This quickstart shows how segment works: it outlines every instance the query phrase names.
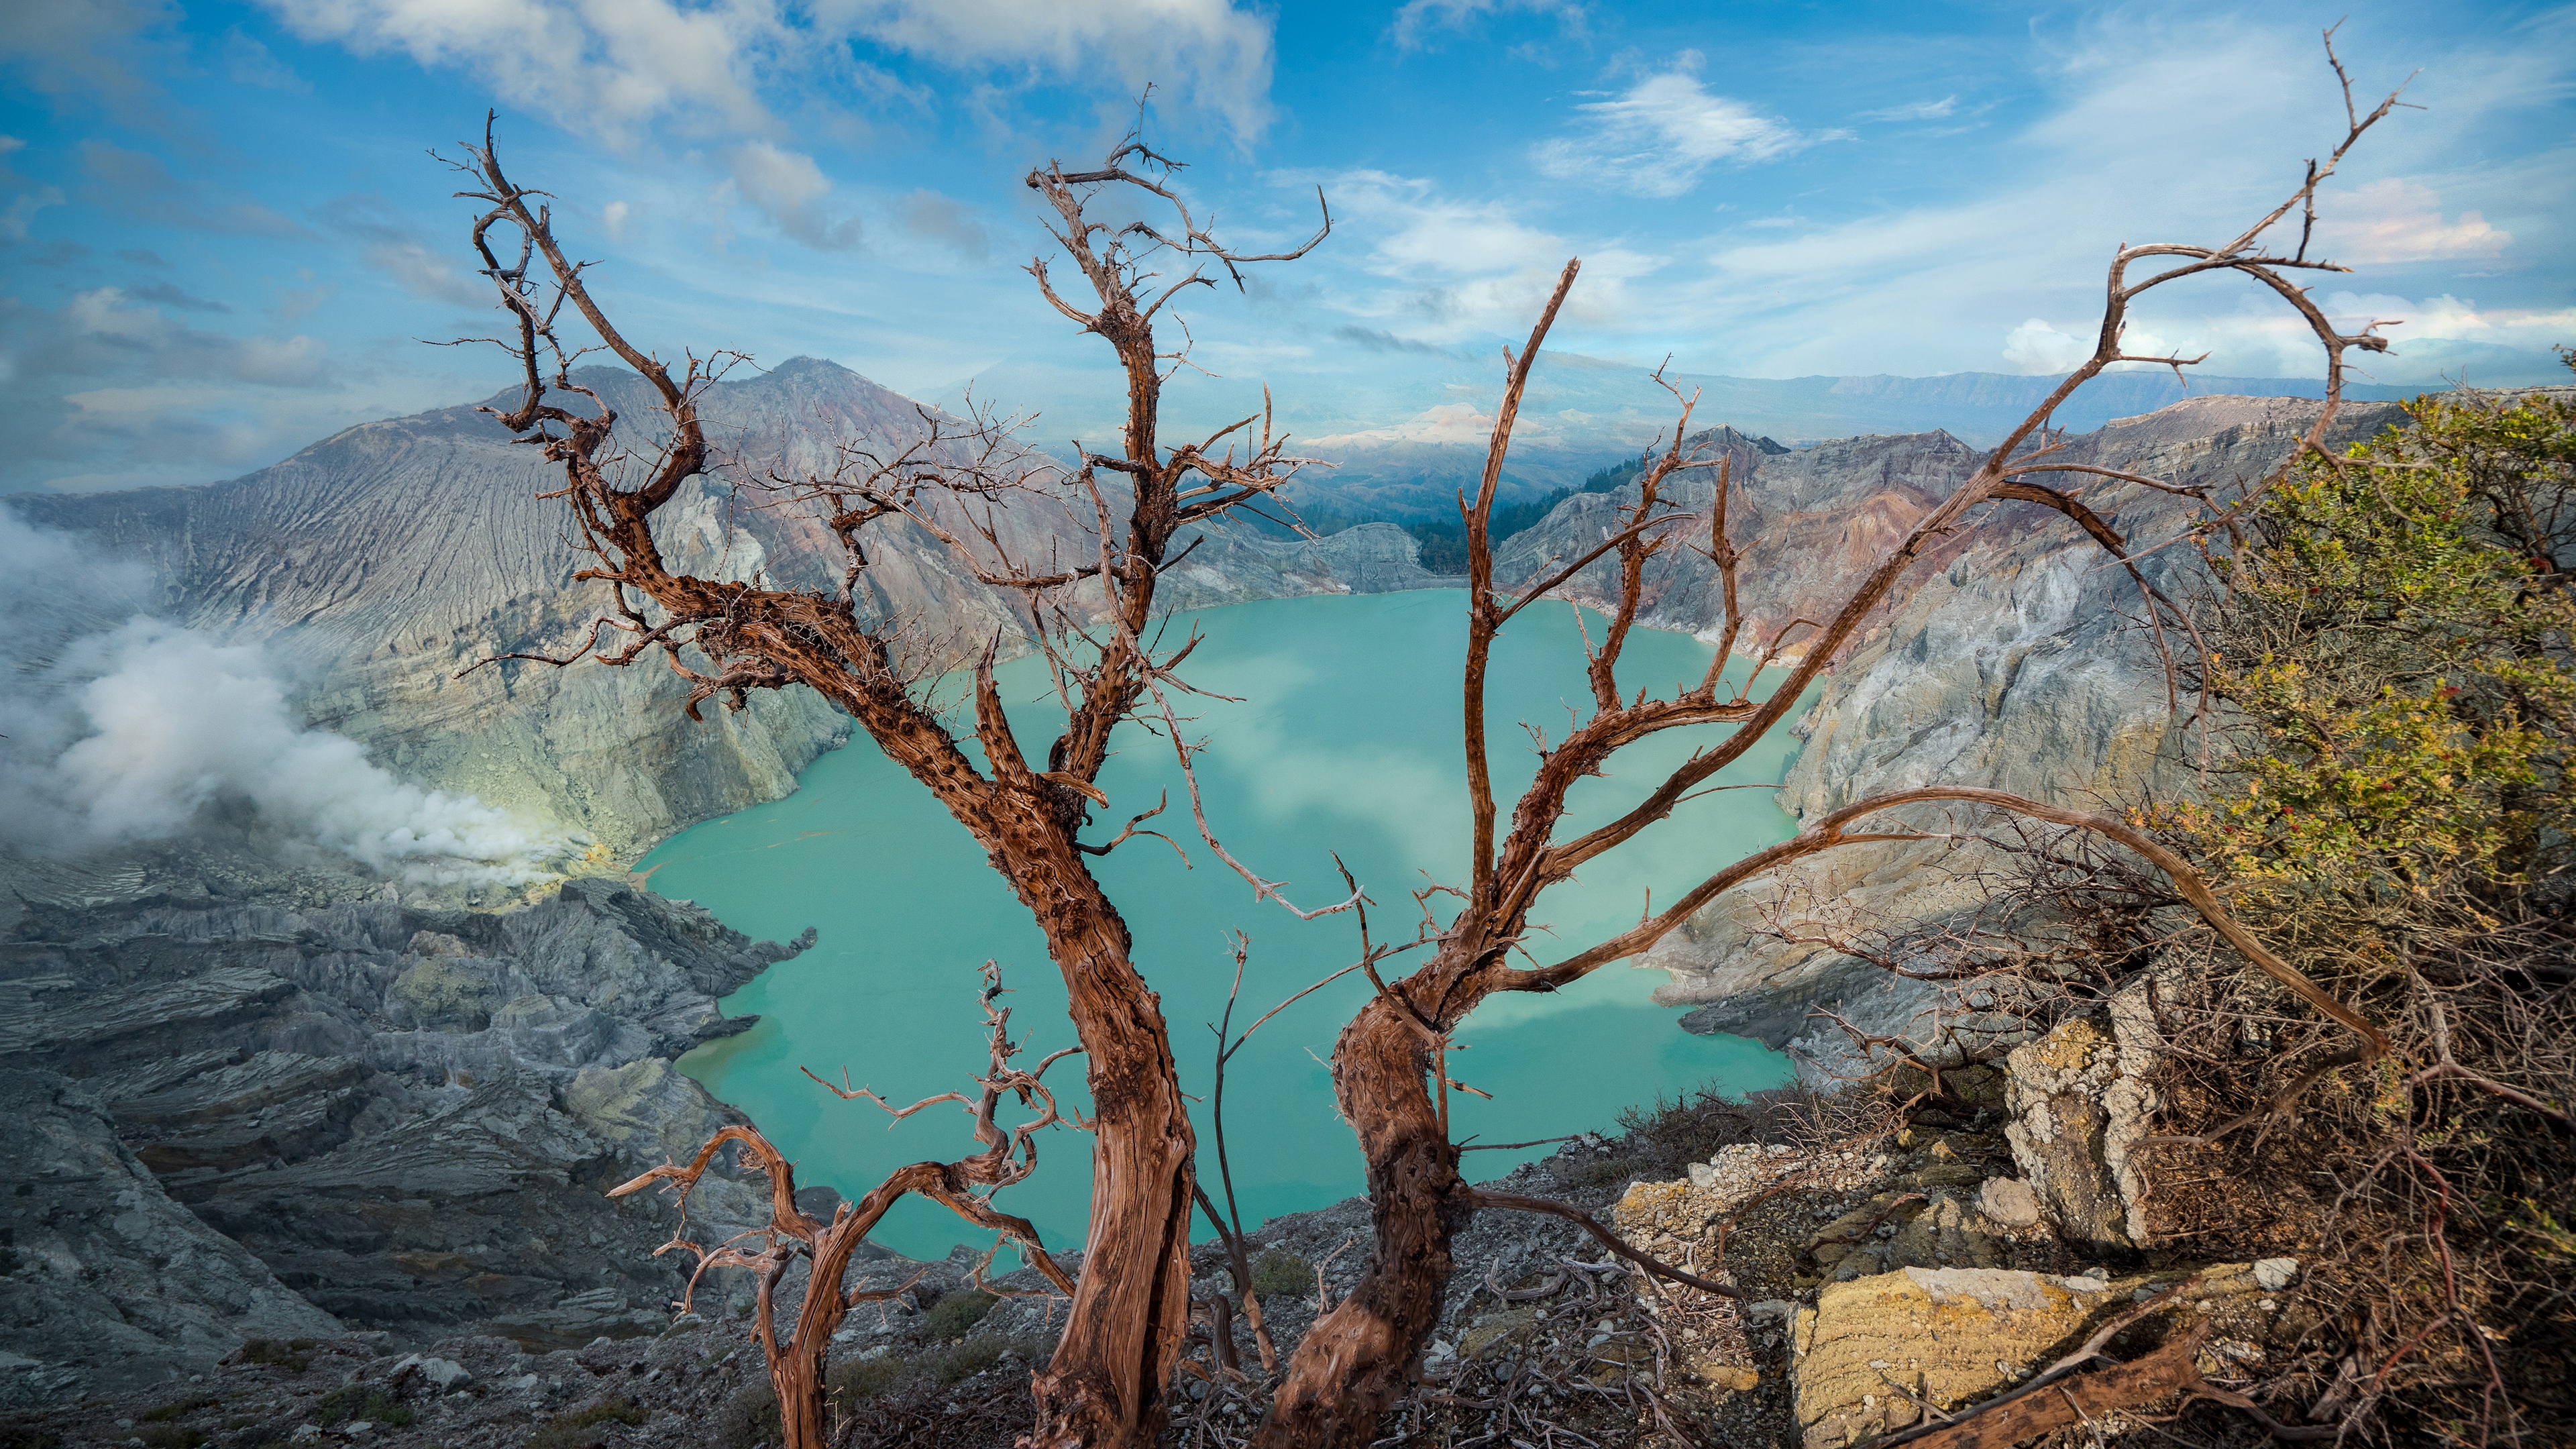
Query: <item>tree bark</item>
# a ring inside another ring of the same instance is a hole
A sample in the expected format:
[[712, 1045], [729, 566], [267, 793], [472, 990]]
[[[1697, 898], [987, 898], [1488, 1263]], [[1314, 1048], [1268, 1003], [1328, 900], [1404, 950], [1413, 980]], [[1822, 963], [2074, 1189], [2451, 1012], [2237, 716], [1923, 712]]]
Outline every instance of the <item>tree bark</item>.
[[1422, 1028], [1383, 995], [1360, 1012], [1339, 1036], [1333, 1058], [1337, 1101], [1358, 1135], [1365, 1157], [1375, 1246], [1357, 1286], [1307, 1331], [1255, 1442], [1267, 1449], [1367, 1444], [1385, 1407], [1401, 1393], [1437, 1321], [1453, 1266], [1452, 1244], [1472, 1214], [1471, 1198], [1457, 1170], [1458, 1152], [1450, 1143], [1423, 1079], [1436, 1067]]

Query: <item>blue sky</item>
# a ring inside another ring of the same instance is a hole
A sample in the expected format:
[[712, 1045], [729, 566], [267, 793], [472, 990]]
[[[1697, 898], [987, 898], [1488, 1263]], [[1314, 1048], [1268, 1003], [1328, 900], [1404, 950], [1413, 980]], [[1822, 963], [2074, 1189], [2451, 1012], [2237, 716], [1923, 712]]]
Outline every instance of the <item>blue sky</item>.
[[[981, 373], [1048, 403], [1051, 438], [1102, 360], [1042, 303], [1021, 268], [1043, 240], [1021, 176], [1045, 158], [1092, 159], [1133, 119], [1137, 88], [1156, 84], [1149, 139], [1194, 162], [1185, 184], [1247, 246], [1308, 229], [1321, 185], [1340, 224], [1313, 257], [1190, 310], [1200, 364], [1227, 380], [1182, 398], [1184, 412], [1267, 379], [1307, 430], [1426, 426], [1409, 375], [1487, 357], [1527, 322], [1566, 255], [1585, 257], [1586, 277], [1554, 345], [1604, 358], [1744, 376], [2058, 370], [2096, 320], [2102, 263], [2118, 241], [2218, 240], [2264, 209], [2341, 130], [2316, 34], [2343, 6], [1584, 5], [1527, 0], [1252, 6], [1221, 0], [720, 0], [281, 0], [249, 5], [29, 0], [0, 14], [0, 260], [0, 491], [203, 482], [252, 470], [349, 423], [479, 397], [505, 376], [497, 356], [420, 344], [488, 329], [451, 177], [426, 152], [476, 132], [489, 105], [516, 175], [559, 194], [558, 219], [635, 335], [656, 346], [825, 356], [924, 397]], [[2358, 10], [2338, 38], [2366, 102], [2413, 71], [2412, 102], [2366, 142], [2324, 199], [2323, 249], [2357, 269], [2318, 284], [2331, 312], [2404, 320], [2382, 382], [2545, 380], [2550, 345], [2575, 341], [2576, 8], [2454, 3]], [[2240, 281], [2217, 279], [2149, 309], [2138, 341], [2212, 352], [2211, 372], [2267, 377], [2315, 372], [2316, 349]]]

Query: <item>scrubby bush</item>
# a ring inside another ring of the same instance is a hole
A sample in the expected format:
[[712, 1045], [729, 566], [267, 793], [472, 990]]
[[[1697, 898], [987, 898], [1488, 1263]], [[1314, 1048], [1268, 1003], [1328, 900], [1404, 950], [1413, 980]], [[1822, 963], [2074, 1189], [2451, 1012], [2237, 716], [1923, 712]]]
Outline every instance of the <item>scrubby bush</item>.
[[844, 1406], [882, 1394], [902, 1378], [907, 1368], [905, 1361], [889, 1354], [870, 1359], [846, 1361], [833, 1366], [827, 1378], [827, 1388], [834, 1401]]
[[408, 1427], [415, 1421], [414, 1411], [374, 1386], [351, 1385], [325, 1395], [316, 1402], [314, 1422], [326, 1428], [345, 1422], [365, 1421], [392, 1427]]
[[961, 1338], [985, 1317], [999, 1300], [995, 1294], [971, 1288], [951, 1292], [940, 1297], [926, 1315], [924, 1327], [929, 1338], [935, 1342], [946, 1342]]
[[597, 1449], [606, 1442], [607, 1432], [604, 1426], [611, 1423], [633, 1426], [644, 1424], [648, 1416], [645, 1410], [628, 1398], [616, 1396], [597, 1401], [579, 1409], [556, 1415], [526, 1441], [525, 1449]]
[[213, 1396], [197, 1395], [166, 1403], [144, 1412], [137, 1417], [148, 1423], [162, 1423], [173, 1422], [197, 1410], [218, 1405], [221, 1401]]
[[1265, 1302], [1275, 1298], [1293, 1298], [1313, 1291], [1316, 1282], [1312, 1265], [1304, 1258], [1288, 1250], [1275, 1248], [1263, 1251], [1252, 1263], [1253, 1291]]
[[310, 1362], [302, 1351], [313, 1346], [312, 1340], [281, 1341], [273, 1338], [255, 1337], [246, 1341], [240, 1352], [240, 1361], [244, 1363], [277, 1366], [299, 1374], [306, 1371]]
[[764, 1381], [746, 1387], [729, 1399], [718, 1415], [713, 1437], [716, 1449], [756, 1449], [783, 1441], [783, 1425], [774, 1386]]
[[2044, 1025], [2139, 986], [2164, 1044], [2154, 1071], [2158, 1133], [2130, 1158], [2155, 1184], [2148, 1227], [2210, 1260], [2296, 1256], [2303, 1274], [2253, 1398], [2389, 1442], [2523, 1443], [2563, 1414], [2576, 1343], [2576, 1243], [2563, 1206], [2576, 1163], [2576, 672], [2576, 405], [2556, 398], [2419, 398], [2411, 422], [2339, 455], [2304, 458], [2276, 488], [2237, 514], [2196, 625], [2210, 648], [2195, 680], [2217, 704], [2192, 733], [2201, 790], [2132, 813], [2195, 863], [2268, 950], [2356, 1009], [2391, 1040], [2383, 1055], [2305, 1006], [2184, 913], [2166, 882], [2081, 839], [2021, 837], [2010, 900], [2065, 924], [2051, 951], [1951, 972]]
[[1023, 1361], [1034, 1360], [1043, 1354], [1043, 1348], [1031, 1339], [988, 1337], [965, 1341], [918, 1356], [912, 1364], [942, 1386], [953, 1385], [998, 1366], [1007, 1355], [1016, 1353]]

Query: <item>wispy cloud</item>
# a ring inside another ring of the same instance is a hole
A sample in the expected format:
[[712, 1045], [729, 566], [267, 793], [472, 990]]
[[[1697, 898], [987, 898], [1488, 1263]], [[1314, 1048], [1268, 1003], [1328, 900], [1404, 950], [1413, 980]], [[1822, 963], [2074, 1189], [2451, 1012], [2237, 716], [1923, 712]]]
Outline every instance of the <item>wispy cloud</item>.
[[1501, 14], [1521, 13], [1555, 17], [1562, 33], [1571, 38], [1580, 38], [1587, 30], [1587, 11], [1577, 0], [1408, 0], [1397, 9], [1388, 32], [1400, 51], [1419, 50], [1429, 45], [1435, 31], [1467, 29], [1474, 21]]
[[858, 247], [863, 237], [862, 223], [855, 215], [834, 215], [825, 208], [833, 186], [809, 154], [781, 149], [762, 140], [733, 149], [729, 157], [733, 184], [742, 200], [757, 209], [785, 234], [819, 250], [836, 251]]
[[1849, 133], [1837, 130], [1805, 133], [1745, 102], [1710, 93], [1696, 75], [1702, 59], [1697, 52], [1683, 52], [1672, 69], [1642, 77], [1621, 94], [1579, 105], [1575, 134], [1540, 143], [1533, 152], [1537, 165], [1551, 177], [1649, 197], [1674, 197], [1691, 190], [1711, 167], [1723, 163], [1745, 164], [1775, 159], [1819, 142], [1845, 138]]
[[1953, 94], [1942, 99], [1862, 112], [1856, 118], [1864, 121], [1887, 122], [1903, 122], [1946, 118], [1956, 114], [1958, 98]]
[[363, 195], [340, 196], [321, 209], [320, 215], [334, 230], [359, 242], [363, 261], [415, 297], [461, 306], [489, 306], [494, 300], [488, 283], [456, 264], [451, 254], [425, 242], [412, 220], [379, 197]]
[[776, 10], [759, 0], [731, 0], [697, 9], [658, 0], [595, 7], [554, 0], [499, 0], [473, 5], [421, 4], [406, 0], [269, 0], [270, 9], [305, 40], [335, 42], [363, 55], [398, 51], [422, 66], [452, 66], [472, 71], [510, 103], [540, 111], [572, 130], [619, 142], [632, 141], [648, 123], [670, 116], [742, 130], [764, 129], [771, 121], [754, 80], [755, 67], [783, 36]]
[[87, 181], [81, 199], [105, 210], [151, 224], [223, 235], [289, 237], [308, 235], [303, 227], [256, 201], [226, 194], [202, 183], [182, 181], [158, 157], [92, 138], [79, 144], [79, 162]]

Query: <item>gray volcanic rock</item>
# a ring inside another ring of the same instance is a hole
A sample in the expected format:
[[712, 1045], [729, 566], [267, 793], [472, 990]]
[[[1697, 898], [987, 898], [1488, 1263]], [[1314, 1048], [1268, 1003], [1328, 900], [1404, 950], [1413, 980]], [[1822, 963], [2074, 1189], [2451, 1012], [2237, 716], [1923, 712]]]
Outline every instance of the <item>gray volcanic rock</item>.
[[[27, 1383], [89, 1372], [45, 1326], [48, 1306], [110, 1279], [171, 1308], [162, 1316], [118, 1309], [147, 1338], [119, 1350], [119, 1373], [138, 1381], [201, 1368], [252, 1333], [318, 1335], [365, 1328], [420, 1342], [471, 1328], [550, 1347], [661, 1327], [682, 1279], [674, 1262], [655, 1258], [671, 1217], [606, 1199], [604, 1190], [739, 1119], [671, 1067], [672, 1056], [750, 1024], [722, 1016], [714, 1000], [799, 948], [749, 942], [700, 910], [598, 879], [567, 882], [551, 898], [510, 914], [416, 909], [389, 897], [301, 910], [151, 875], [119, 898], [49, 899], [31, 874], [17, 883], [29, 900], [0, 945], [0, 997], [10, 1008], [0, 1062], [0, 1090], [28, 1100], [12, 1124], [43, 1139], [0, 1164], [0, 1213], [30, 1196], [47, 1232], [88, 1234], [53, 1256], [32, 1255], [8, 1284], [31, 1295], [0, 1330]], [[760, 1211], [754, 1190], [712, 1181], [693, 1207], [694, 1231], [725, 1233]], [[79, 1230], [78, 1203], [112, 1218], [120, 1202], [147, 1216]]]
[[284, 1338], [338, 1335], [342, 1325], [279, 1282], [266, 1263], [174, 1203], [145, 1165], [118, 1140], [103, 1102], [88, 1086], [48, 1071], [0, 1068], [0, 1154], [11, 1189], [0, 1196], [0, 1377], [0, 1406], [24, 1409], [159, 1381], [179, 1369], [203, 1372], [253, 1334]]

